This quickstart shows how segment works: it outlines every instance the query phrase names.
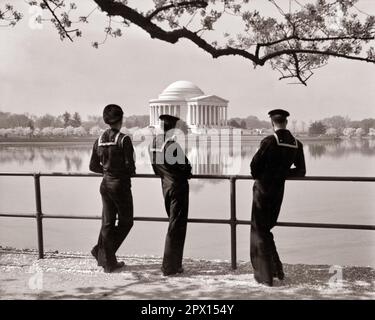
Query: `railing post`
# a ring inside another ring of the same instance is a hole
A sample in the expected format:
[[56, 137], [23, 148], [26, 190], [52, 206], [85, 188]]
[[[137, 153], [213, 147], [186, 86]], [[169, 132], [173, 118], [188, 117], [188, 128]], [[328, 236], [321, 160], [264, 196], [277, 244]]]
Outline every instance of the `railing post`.
[[43, 259], [44, 257], [44, 252], [43, 233], [43, 221], [42, 223], [43, 216], [41, 202], [41, 197], [40, 178], [40, 174], [34, 174], [35, 197], [36, 207], [36, 217], [37, 229], [38, 247], [39, 259]]
[[236, 208], [236, 178], [232, 176], [231, 178], [230, 176], [230, 216], [231, 238], [231, 265], [232, 269], [236, 269], [237, 267], [237, 242], [236, 229], [237, 225]]

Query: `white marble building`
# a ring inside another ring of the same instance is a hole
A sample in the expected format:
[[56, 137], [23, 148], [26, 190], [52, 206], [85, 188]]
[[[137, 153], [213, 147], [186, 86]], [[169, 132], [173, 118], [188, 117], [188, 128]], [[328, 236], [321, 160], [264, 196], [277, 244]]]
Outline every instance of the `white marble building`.
[[162, 114], [168, 114], [176, 116], [185, 121], [192, 132], [195, 132], [202, 128], [221, 128], [227, 126], [227, 113], [228, 101], [215, 95], [205, 95], [201, 89], [189, 81], [176, 81], [168, 86], [157, 98], [149, 101], [150, 117], [150, 126], [157, 128], [161, 127], [159, 117]]

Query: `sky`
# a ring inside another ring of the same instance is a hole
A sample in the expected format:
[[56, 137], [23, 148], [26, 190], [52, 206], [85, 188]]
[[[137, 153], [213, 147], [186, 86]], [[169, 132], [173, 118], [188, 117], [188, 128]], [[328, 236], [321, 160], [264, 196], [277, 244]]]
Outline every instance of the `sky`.
[[[134, 27], [126, 29], [123, 37], [116, 39], [111, 38], [98, 49], [93, 49], [90, 42], [103, 40], [104, 23], [100, 13], [93, 13], [92, 21], [84, 30], [84, 37], [73, 42], [60, 40], [55, 30], [48, 24], [44, 23], [41, 29], [31, 29], [29, 24], [32, 14], [22, 0], [14, 0], [14, 5], [19, 4], [25, 15], [23, 20], [14, 28], [0, 28], [0, 111], [41, 115], [47, 113], [58, 115], [65, 111], [78, 112], [85, 118], [89, 115], [100, 115], [104, 106], [110, 103], [116, 103], [122, 106], [126, 115], [141, 114], [149, 114], [148, 101], [155, 98], [171, 83], [178, 80], [187, 80], [193, 82], [207, 94], [214, 94], [229, 100], [228, 117], [243, 117], [254, 115], [261, 119], [267, 119], [267, 112], [275, 107], [290, 110], [291, 118], [306, 122], [336, 115], [347, 116], [353, 120], [375, 117], [375, 65], [341, 59], [331, 59], [329, 65], [316, 71], [314, 76], [309, 80], [307, 87], [278, 80], [279, 74], [268, 66], [254, 68], [250, 62], [240, 57], [224, 57], [215, 59], [186, 40], [181, 41], [175, 45], [152, 39], [141, 29]], [[375, 0], [360, 0], [358, 7], [371, 14], [375, 14]], [[84, 0], [88, 10], [93, 7], [91, 0]], [[0, 0], [0, 5], [7, 2]]]

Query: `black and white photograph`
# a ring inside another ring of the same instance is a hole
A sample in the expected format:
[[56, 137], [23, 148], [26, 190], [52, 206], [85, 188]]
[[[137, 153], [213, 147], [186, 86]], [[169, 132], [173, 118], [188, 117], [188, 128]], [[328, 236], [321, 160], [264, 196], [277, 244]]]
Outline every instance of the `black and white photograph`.
[[375, 0], [369, 0], [24, 0], [0, 0], [0, 300], [119, 300], [136, 303], [127, 307], [135, 319], [198, 318], [206, 316], [231, 318], [243, 311], [235, 301], [272, 300], [375, 300]]

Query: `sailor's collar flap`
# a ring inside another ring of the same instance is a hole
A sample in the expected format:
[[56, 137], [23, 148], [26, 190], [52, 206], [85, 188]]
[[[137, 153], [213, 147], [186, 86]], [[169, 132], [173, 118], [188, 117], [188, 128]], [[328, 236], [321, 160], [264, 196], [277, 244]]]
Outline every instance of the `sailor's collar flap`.
[[118, 131], [115, 136], [113, 140], [111, 141], [105, 141], [104, 137], [106, 132], [105, 132], [99, 137], [98, 142], [98, 146], [110, 146], [117, 145], [120, 135], [120, 131]]
[[279, 130], [274, 133], [274, 136], [276, 140], [277, 145], [282, 147], [297, 148], [298, 148], [298, 146], [297, 139], [287, 130]]

